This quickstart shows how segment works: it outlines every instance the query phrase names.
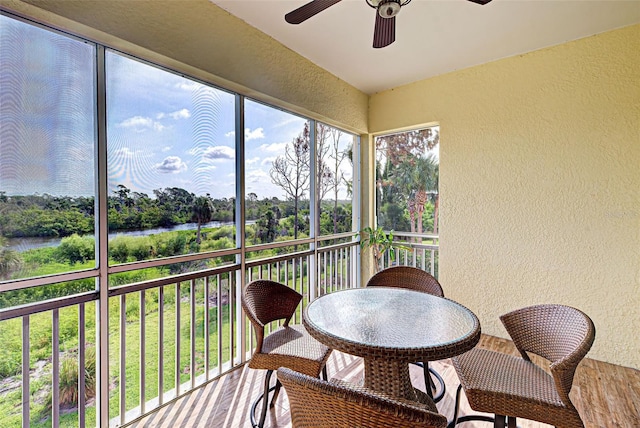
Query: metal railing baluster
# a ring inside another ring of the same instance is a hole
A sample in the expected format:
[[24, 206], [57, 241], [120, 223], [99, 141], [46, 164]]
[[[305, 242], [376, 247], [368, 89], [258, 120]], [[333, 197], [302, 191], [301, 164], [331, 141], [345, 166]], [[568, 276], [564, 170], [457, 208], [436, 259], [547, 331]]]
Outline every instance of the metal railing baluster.
[[175, 384], [175, 395], [176, 397], [180, 395], [180, 391], [181, 355], [181, 292], [180, 287], [182, 283], [178, 282], [175, 285], [175, 315], [176, 319], [175, 324]]
[[55, 308], [52, 312], [52, 371], [53, 369], [52, 378], [52, 424], [53, 428], [59, 428], [59, 416], [60, 404], [59, 400], [60, 384], [60, 359], [59, 336], [59, 309]]
[[86, 350], [85, 346], [86, 342], [86, 333], [85, 328], [86, 324], [85, 315], [85, 304], [81, 302], [78, 306], [78, 407], [78, 418], [79, 428], [84, 428], [86, 424], [86, 380], [85, 376], [86, 368]]
[[210, 321], [210, 305], [210, 276], [205, 277], [204, 290], [204, 347], [205, 381], [208, 381], [210, 378], [210, 334], [211, 334], [209, 325]]
[[195, 283], [196, 279], [192, 279], [190, 282], [189, 294], [190, 310], [190, 379], [191, 389], [194, 389], [196, 384], [196, 296]]
[[162, 405], [164, 401], [164, 286], [160, 286], [158, 290], [159, 295], [158, 296], [158, 401], [159, 405]]
[[140, 290], [140, 303], [139, 301], [140, 318], [139, 344], [140, 348], [139, 373], [139, 398], [140, 412], [144, 415], [146, 408], [145, 390], [146, 384], [145, 380], [146, 378], [146, 360], [145, 356], [146, 344], [146, 320], [145, 297], [145, 290]]
[[218, 374], [222, 373], [223, 346], [222, 339], [223, 324], [222, 313], [222, 285], [220, 279], [220, 275], [217, 275], [217, 287], [216, 291], [217, 309], [216, 313], [217, 317], [217, 341], [218, 363]]
[[26, 315], [22, 317], [22, 428], [28, 428], [30, 425], [30, 366], [29, 362], [30, 352], [30, 315]]
[[123, 424], [126, 422], [126, 394], [125, 396], [126, 388], [126, 294], [122, 294], [120, 297], [120, 350], [119, 373], [119, 393], [120, 423]]

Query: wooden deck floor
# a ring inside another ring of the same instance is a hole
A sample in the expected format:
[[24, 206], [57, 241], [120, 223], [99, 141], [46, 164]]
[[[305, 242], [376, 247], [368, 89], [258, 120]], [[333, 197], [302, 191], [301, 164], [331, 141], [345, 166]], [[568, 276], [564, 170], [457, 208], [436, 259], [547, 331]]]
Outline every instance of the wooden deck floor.
[[[244, 366], [198, 389], [176, 402], [167, 406], [131, 425], [136, 428], [149, 427], [250, 427], [249, 412], [252, 401], [261, 393], [264, 371], [255, 371]], [[640, 371], [586, 358], [578, 367], [571, 396], [585, 423], [586, 428], [605, 427], [640, 428]], [[356, 382], [361, 379], [363, 370], [361, 360], [353, 356], [334, 351], [328, 363], [329, 376]], [[439, 411], [451, 420], [458, 381], [455, 371], [449, 360], [430, 363], [443, 377], [447, 385], [446, 395], [438, 405]], [[289, 428], [291, 424], [286, 393], [281, 393], [274, 409], [267, 416], [266, 427]], [[511, 342], [483, 335], [479, 346], [503, 352], [517, 353]], [[413, 366], [411, 370], [413, 384], [419, 388], [425, 388], [421, 368]], [[541, 428], [549, 425], [518, 419], [519, 428]], [[470, 422], [459, 425], [464, 428], [489, 427], [490, 423]], [[473, 413], [463, 398], [461, 415]]]

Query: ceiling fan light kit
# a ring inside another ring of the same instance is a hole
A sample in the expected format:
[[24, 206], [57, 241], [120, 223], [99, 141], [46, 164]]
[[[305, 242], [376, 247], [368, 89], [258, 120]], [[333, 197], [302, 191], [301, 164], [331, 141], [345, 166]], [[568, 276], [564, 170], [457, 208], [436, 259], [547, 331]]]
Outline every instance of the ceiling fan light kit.
[[[412, 0], [364, 0], [368, 5], [377, 10], [375, 24], [374, 33], [373, 48], [379, 48], [386, 47], [395, 41], [395, 18], [403, 6], [407, 5]], [[337, 3], [342, 0], [312, 0], [312, 1], [286, 14], [284, 19], [291, 24], [298, 24], [304, 21]], [[468, 1], [482, 5], [488, 4], [491, 0], [468, 0]]]
[[400, 0], [365, 0], [368, 5], [373, 8], [377, 9], [378, 14], [383, 18], [391, 18], [397, 15], [402, 7], [409, 3], [411, 0], [402, 1]]

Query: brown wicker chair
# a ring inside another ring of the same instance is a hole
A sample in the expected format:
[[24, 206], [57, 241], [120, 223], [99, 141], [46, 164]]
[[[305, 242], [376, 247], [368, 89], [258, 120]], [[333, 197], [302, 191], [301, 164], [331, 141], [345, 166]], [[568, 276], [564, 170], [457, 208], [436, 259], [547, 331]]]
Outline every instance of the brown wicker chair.
[[[288, 325], [302, 297], [298, 292], [280, 283], [268, 280], [257, 280], [248, 284], [242, 295], [242, 306], [252, 325], [256, 335], [256, 346], [249, 364], [249, 368], [267, 370], [264, 383], [264, 392], [254, 403], [251, 409], [251, 422], [254, 427], [263, 427], [266, 416], [269, 392], [274, 391], [271, 403], [272, 408], [278, 395], [281, 384], [278, 379], [274, 387], [270, 388], [270, 380], [272, 373], [280, 367], [287, 367], [308, 375], [318, 377], [321, 371], [325, 370], [325, 364], [332, 350], [310, 336], [302, 325]], [[265, 326], [276, 320], [284, 320], [283, 325], [265, 336]], [[255, 409], [262, 399], [262, 409], [259, 422], [255, 423]]]
[[[367, 286], [383, 286], [404, 288], [426, 293], [440, 297], [444, 297], [444, 293], [442, 288], [437, 279], [427, 272], [418, 268], [407, 266], [394, 266], [385, 269], [377, 273], [368, 281]], [[436, 403], [442, 399], [446, 391], [446, 387], [443, 379], [438, 372], [429, 367], [427, 361], [413, 363], [423, 367], [424, 373], [425, 386], [428, 394], [433, 398]], [[433, 395], [437, 388], [431, 376], [435, 377], [440, 385], [440, 393], [434, 397]]]
[[299, 373], [283, 367], [278, 372], [278, 377], [284, 386], [288, 397], [293, 428], [349, 428], [353, 427], [366, 428], [445, 428], [448, 420], [436, 410], [435, 403], [424, 404], [402, 399], [393, 399], [362, 387], [356, 387], [343, 382], [328, 382]]
[[[494, 427], [515, 427], [517, 417], [555, 425], [560, 428], [584, 427], [583, 423], [569, 396], [577, 366], [590, 349], [595, 337], [595, 328], [591, 319], [582, 312], [572, 307], [548, 304], [532, 306], [513, 311], [500, 317], [522, 358], [478, 348], [456, 357], [452, 361], [461, 383], [457, 393], [454, 418], [450, 426], [470, 420], [494, 420]], [[457, 418], [460, 388], [463, 388], [472, 409], [480, 412], [495, 413], [495, 418], [474, 415]], [[531, 361], [528, 352], [547, 359], [550, 363], [550, 374]]]

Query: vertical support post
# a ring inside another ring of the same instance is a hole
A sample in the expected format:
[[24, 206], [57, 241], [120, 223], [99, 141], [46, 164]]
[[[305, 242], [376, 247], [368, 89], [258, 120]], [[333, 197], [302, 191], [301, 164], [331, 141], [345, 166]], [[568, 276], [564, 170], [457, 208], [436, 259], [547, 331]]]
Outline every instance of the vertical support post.
[[108, 279], [108, 180], [107, 155], [106, 91], [105, 47], [98, 45], [96, 53], [97, 89], [96, 101], [97, 105], [97, 129], [96, 168], [97, 174], [96, 191], [97, 195], [95, 211], [97, 214], [95, 218], [97, 234], [96, 244], [97, 264], [99, 275], [96, 286], [99, 292], [99, 298], [96, 305], [96, 317], [97, 321], [96, 336], [96, 364], [98, 372], [96, 382], [96, 427], [109, 426], [109, 333], [108, 316], [109, 312]]
[[[236, 311], [237, 338], [235, 342], [239, 345], [238, 355], [239, 359], [238, 363], [246, 362], [247, 354], [245, 335], [246, 327], [246, 319], [241, 308], [241, 303], [240, 299], [246, 284], [246, 254], [245, 211], [245, 134], [244, 136], [245, 122], [244, 110], [245, 104], [245, 98], [240, 95], [236, 95], [235, 100], [235, 122], [236, 126], [235, 131], [236, 157], [236, 211], [235, 215], [236, 227], [236, 246], [241, 249], [240, 253], [236, 255], [236, 262], [241, 268], [235, 272], [237, 289], [235, 295], [237, 300], [235, 305]], [[218, 312], [221, 311], [220, 301], [218, 301]], [[234, 306], [229, 301], [230, 308]], [[218, 330], [219, 334], [222, 330]]]

